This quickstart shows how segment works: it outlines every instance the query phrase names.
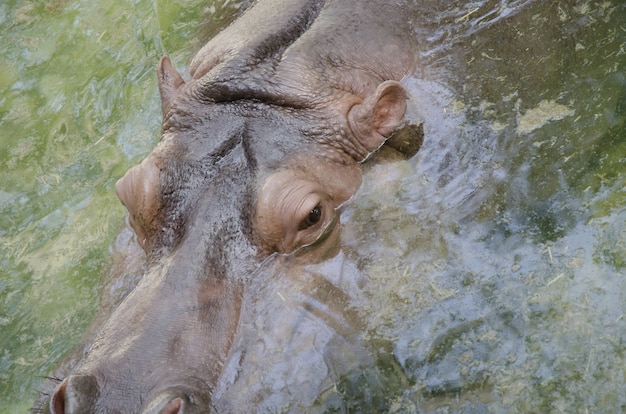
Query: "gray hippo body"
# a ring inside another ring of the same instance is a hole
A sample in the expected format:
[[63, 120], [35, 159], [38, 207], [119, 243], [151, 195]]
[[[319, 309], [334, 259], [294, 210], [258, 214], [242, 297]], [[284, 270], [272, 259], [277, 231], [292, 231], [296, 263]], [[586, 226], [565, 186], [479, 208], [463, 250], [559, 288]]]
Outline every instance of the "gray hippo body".
[[165, 56], [157, 66], [163, 117], [162, 138], [154, 151], [139, 165], [128, 171], [115, 188], [129, 212], [130, 221], [147, 256], [146, 271], [141, 281], [106, 322], [81, 365], [55, 388], [43, 410], [52, 413], [204, 413], [215, 409], [211, 400], [237, 333], [245, 290], [261, 263], [274, 254], [321, 258], [331, 250], [337, 239], [339, 207], [355, 194], [361, 182], [360, 164], [404, 124], [407, 94], [399, 82], [414, 69], [416, 52], [409, 17], [409, 2], [397, 1], [260, 0], [198, 52], [190, 66], [191, 79], [184, 81]]

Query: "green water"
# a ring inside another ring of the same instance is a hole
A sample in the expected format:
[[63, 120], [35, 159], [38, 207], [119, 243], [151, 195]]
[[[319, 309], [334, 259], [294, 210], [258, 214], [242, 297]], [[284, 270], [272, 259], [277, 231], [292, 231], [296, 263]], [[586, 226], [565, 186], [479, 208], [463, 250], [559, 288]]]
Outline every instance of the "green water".
[[155, 79], [155, 65], [162, 53], [171, 52], [175, 62], [183, 66], [194, 44], [198, 19], [210, 9], [200, 1], [7, 1], [0, 6], [0, 412], [27, 412], [44, 376], [79, 340], [97, 306], [98, 286], [109, 259], [109, 248], [123, 223], [124, 211], [113, 191], [115, 181], [148, 152], [157, 140], [160, 126], [159, 102]]
[[[498, 20], [507, 8], [456, 1], [424, 18], [424, 32], [433, 36], [422, 44], [425, 67], [413, 89], [420, 97], [418, 107], [425, 119], [426, 143], [414, 161], [374, 167], [364, 180], [364, 186], [348, 224], [351, 247], [370, 259], [361, 265], [371, 277], [359, 305], [368, 308], [370, 336], [390, 338], [413, 384], [393, 401], [396, 412], [623, 412], [626, 407], [626, 70], [626, 4], [622, 2], [562, 1], [530, 3], [518, 12]], [[476, 31], [468, 34], [467, 20]]]
[[[617, 1], [509, 2], [522, 10], [507, 17], [507, 2], [423, 2], [423, 69], [408, 89], [420, 95], [418, 113], [427, 116], [425, 146], [414, 160], [372, 167], [365, 175], [363, 188], [345, 212], [344, 247], [370, 279], [351, 304], [366, 317], [368, 336], [391, 341], [394, 354], [409, 378], [389, 406], [398, 412], [617, 412], [626, 406], [626, 82], [626, 6]], [[62, 1], [36, 2], [8, 0], [0, 4], [0, 412], [27, 412], [45, 375], [78, 343], [98, 305], [98, 288], [111, 260], [111, 247], [123, 224], [124, 211], [113, 192], [114, 182], [147, 153], [159, 138], [160, 110], [154, 69], [160, 55], [169, 53], [177, 67], [183, 68], [199, 43], [199, 21], [236, 7], [228, 1]]]

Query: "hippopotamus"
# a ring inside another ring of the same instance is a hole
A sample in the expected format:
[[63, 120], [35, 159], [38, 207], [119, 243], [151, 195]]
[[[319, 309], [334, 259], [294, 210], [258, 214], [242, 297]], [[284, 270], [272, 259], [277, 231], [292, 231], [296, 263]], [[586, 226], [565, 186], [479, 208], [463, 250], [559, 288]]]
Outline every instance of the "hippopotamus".
[[[129, 221], [146, 256], [146, 271], [139, 283], [110, 316], [79, 366], [56, 386], [42, 410], [49, 413], [203, 413], [213, 411], [212, 397], [237, 332], [245, 289], [261, 264], [274, 254], [318, 258], [326, 256], [337, 242], [341, 207], [353, 196], [361, 184], [361, 164], [397, 132], [405, 129], [408, 93], [400, 82], [416, 68], [416, 47], [406, 1], [364, 0], [259, 0], [201, 48], [189, 64], [189, 75], [183, 78], [166, 55], [159, 60], [157, 71], [163, 121], [160, 143], [140, 164], [130, 169], [116, 184], [117, 194], [128, 211]], [[413, 143], [401, 142], [396, 145], [404, 151], [415, 152]]]

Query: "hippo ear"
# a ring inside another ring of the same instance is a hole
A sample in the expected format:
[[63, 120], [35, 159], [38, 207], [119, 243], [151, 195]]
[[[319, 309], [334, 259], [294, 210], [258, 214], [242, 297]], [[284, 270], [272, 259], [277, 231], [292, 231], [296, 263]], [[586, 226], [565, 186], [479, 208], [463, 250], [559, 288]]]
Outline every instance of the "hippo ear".
[[162, 113], [164, 117], [172, 102], [176, 95], [179, 88], [185, 83], [182, 77], [173, 66], [168, 56], [163, 56], [160, 60], [158, 66], [158, 83], [162, 105]]
[[370, 95], [361, 103], [353, 106], [348, 113], [348, 121], [350, 128], [362, 145], [369, 151], [373, 151], [380, 147], [385, 141], [401, 124], [407, 108], [406, 101], [408, 97], [406, 92], [400, 83], [395, 81], [385, 81], [378, 86], [374, 94]]

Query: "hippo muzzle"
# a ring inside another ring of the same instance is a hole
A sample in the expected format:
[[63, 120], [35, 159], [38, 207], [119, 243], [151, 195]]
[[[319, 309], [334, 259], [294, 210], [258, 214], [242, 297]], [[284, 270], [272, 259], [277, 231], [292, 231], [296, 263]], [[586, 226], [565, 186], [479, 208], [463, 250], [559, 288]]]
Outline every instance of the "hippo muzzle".
[[[99, 393], [98, 385], [94, 377], [85, 375], [72, 375], [64, 380], [55, 390], [51, 400], [48, 412], [56, 414], [97, 412]], [[203, 400], [205, 393], [182, 386], [165, 390], [157, 395], [147, 403], [146, 407], [141, 410], [140, 414], [195, 414], [206, 413], [210, 402]]]

